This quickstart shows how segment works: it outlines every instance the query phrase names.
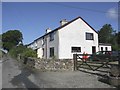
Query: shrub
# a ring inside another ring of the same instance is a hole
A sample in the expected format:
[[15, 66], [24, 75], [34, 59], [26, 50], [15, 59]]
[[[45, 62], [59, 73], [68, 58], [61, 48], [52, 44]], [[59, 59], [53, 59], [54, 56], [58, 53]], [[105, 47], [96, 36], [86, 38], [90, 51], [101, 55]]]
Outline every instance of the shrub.
[[13, 48], [9, 51], [10, 56], [14, 57], [12, 58], [17, 58], [18, 55], [22, 53], [23, 53], [26, 48], [26, 47], [22, 45], [18, 45], [20, 46], [17, 46]]
[[23, 59], [24, 58], [29, 57], [37, 57], [37, 55], [36, 51], [35, 51], [30, 48], [26, 48], [26, 49], [22, 54]]
[[37, 55], [36, 51], [35, 51], [30, 48], [28, 48], [22, 45], [18, 45], [20, 46], [17, 46], [13, 48], [9, 51], [10, 56], [14, 58], [17, 58], [19, 54], [22, 58], [24, 58], [27, 57], [25, 58], [30, 57], [37, 57]]
[[1, 50], [0, 51], [0, 59], [1, 59], [3, 54]]
[[14, 48], [9, 51], [9, 55], [14, 58], [18, 57], [17, 56], [16, 49]]

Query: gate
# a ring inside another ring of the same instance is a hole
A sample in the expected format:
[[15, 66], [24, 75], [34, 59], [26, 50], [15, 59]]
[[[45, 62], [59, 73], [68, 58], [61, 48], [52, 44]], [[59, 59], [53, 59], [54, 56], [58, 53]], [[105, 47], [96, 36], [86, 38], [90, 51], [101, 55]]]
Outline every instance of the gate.
[[[73, 54], [74, 66], [74, 70], [79, 70], [77, 69], [82, 68], [88, 69], [94, 71], [98, 70], [99, 69], [104, 67], [105, 68], [111, 69], [110, 68], [109, 64], [110, 60], [105, 60], [107, 59], [103, 60], [102, 60], [98, 58], [99, 60], [100, 61], [95, 61], [89, 60], [89, 58], [88, 57], [92, 54], [87, 54], [87, 58], [86, 56], [83, 55], [85, 54]], [[85, 67], [82, 67], [83, 66]], [[88, 68], [86, 68], [86, 67], [87, 67]]]

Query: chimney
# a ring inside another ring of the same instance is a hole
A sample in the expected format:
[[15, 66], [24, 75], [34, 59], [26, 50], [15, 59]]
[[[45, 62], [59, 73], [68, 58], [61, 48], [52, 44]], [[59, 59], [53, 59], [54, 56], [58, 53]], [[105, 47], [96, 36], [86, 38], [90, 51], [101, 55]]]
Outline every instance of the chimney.
[[46, 33], [48, 33], [52, 31], [50, 28], [47, 28], [46, 31]]
[[61, 26], [69, 22], [65, 19], [64, 19], [60, 21], [60, 24]]

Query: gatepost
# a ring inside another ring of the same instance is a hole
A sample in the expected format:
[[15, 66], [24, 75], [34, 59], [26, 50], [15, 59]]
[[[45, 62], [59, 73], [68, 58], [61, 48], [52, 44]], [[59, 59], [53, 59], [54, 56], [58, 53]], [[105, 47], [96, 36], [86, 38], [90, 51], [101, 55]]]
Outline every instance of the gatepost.
[[74, 71], [78, 70], [77, 69], [77, 54], [73, 54], [73, 58], [74, 64]]

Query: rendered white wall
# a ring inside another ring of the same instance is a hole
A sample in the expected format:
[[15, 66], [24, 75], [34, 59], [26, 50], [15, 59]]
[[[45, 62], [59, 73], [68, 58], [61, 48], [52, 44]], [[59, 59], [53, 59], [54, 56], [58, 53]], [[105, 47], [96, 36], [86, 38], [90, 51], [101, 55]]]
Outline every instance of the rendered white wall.
[[37, 57], [39, 58], [43, 58], [42, 55], [43, 57], [43, 52], [42, 48], [38, 48], [40, 49], [37, 49]]
[[[36, 41], [38, 50], [37, 51], [38, 57], [46, 58], [46, 56], [48, 60], [50, 57], [49, 58], [50, 54], [50, 50], [49, 52], [50, 47], [54, 47], [54, 53], [56, 57], [56, 58], [61, 59], [72, 59], [73, 57], [73, 53], [71, 51], [71, 47], [81, 47], [81, 51], [80, 54], [84, 54], [82, 53], [85, 52], [89, 54], [92, 54], [92, 46], [96, 46], [96, 53], [98, 50], [98, 34], [88, 26], [85, 22], [80, 19], [77, 19], [77, 20], [64, 27], [57, 31], [55, 31], [54, 38], [54, 40], [52, 41], [48, 40], [50, 39], [49, 34], [45, 36], [47, 39], [47, 47], [46, 49], [46, 44], [43, 45], [43, 38], [41, 38]], [[86, 32], [93, 33], [94, 35], [94, 40], [86, 40]], [[42, 48], [44, 48], [44, 57], [42, 57], [43, 53]], [[35, 45], [30, 45], [32, 46], [36, 45], [34, 44]], [[47, 53], [46, 51], [47, 48]]]
[[47, 58], [50, 59], [50, 48], [53, 47], [54, 47], [54, 54], [57, 59], [59, 55], [58, 54], [59, 50], [58, 49], [59, 43], [58, 32], [56, 32], [58, 31], [54, 32], [54, 40], [52, 41], [50, 41], [50, 38], [48, 34], [47, 41]]
[[[96, 51], [98, 51], [98, 34], [94, 31], [85, 23], [80, 19], [77, 19], [77, 20], [63, 28], [59, 30], [58, 29], [59, 35], [59, 59], [67, 59], [65, 58], [69, 59], [68, 58], [72, 59], [73, 57], [73, 53], [71, 53], [71, 48], [72, 46], [76, 46], [81, 47], [81, 53], [82, 55], [84, 51], [85, 52], [89, 54], [92, 54], [92, 46], [96, 46]], [[85, 33], [88, 32], [95, 34], [94, 35], [94, 40], [86, 40], [86, 36]]]
[[[37, 42], [37, 49], [38, 47], [37, 53], [39, 58], [45, 58], [50, 59], [50, 48], [53, 47], [54, 47], [54, 54], [57, 59], [59, 55], [58, 54], [58, 50], [59, 42], [58, 38], [59, 40], [58, 36], [58, 32], [56, 32], [58, 31], [54, 32], [54, 39], [55, 40], [51, 41], [50, 40], [49, 34], [44, 37], [45, 38], [47, 39], [47, 44], [45, 40], [45, 42], [43, 45], [43, 38], [39, 39]], [[41, 48], [44, 48], [44, 57], [43, 54], [43, 49]]]
[[103, 45], [99, 45], [99, 51], [102, 51], [101, 48], [102, 47], [103, 47], [103, 51], [105, 51], [107, 50], [105, 49], [107, 46], [108, 50], [108, 51], [112, 51], [112, 47], [111, 46]]

